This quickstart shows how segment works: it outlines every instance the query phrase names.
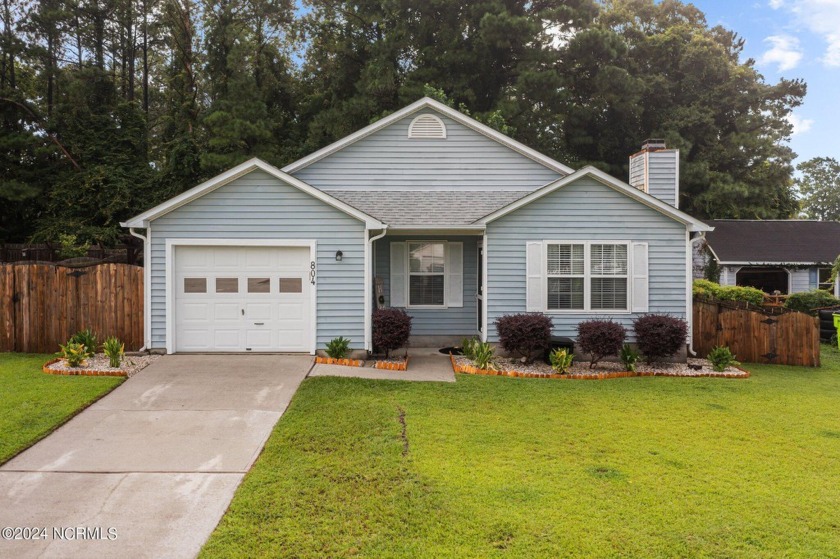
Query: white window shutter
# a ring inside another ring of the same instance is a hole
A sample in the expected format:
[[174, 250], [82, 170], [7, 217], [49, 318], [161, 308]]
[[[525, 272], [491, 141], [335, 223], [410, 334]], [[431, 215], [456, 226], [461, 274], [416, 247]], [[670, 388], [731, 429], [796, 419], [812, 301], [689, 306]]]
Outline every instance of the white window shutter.
[[543, 283], [543, 242], [526, 242], [526, 310], [529, 312], [541, 312], [545, 310], [543, 291], [542, 287]]
[[392, 242], [390, 245], [390, 307], [406, 307], [406, 269], [407, 247], [405, 242]]
[[448, 256], [446, 272], [448, 293], [447, 298], [447, 307], [463, 307], [463, 242], [450, 242], [448, 245]]
[[631, 285], [632, 301], [631, 310], [634, 312], [648, 312], [649, 308], [649, 270], [648, 247], [648, 243], [632, 243], [632, 287]]

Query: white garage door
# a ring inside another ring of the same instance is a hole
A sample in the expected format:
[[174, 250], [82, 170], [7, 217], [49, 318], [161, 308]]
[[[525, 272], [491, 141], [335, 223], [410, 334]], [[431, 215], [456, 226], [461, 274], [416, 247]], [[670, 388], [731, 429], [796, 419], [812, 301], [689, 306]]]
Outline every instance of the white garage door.
[[175, 352], [309, 352], [311, 348], [310, 247], [280, 247], [176, 246], [174, 253], [175, 311], [174, 322]]

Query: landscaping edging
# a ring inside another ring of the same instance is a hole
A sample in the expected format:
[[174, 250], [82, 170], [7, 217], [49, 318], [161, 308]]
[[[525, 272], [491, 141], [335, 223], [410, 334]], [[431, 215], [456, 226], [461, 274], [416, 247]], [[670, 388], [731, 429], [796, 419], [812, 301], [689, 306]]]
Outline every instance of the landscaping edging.
[[457, 364], [454, 355], [449, 354], [454, 373], [495, 376], [504, 376], [520, 378], [539, 378], [581, 380], [602, 380], [618, 378], [641, 377], [651, 377], [655, 376], [689, 378], [695, 377], [728, 378], [744, 379], [750, 377], [749, 371], [736, 366], [742, 372], [741, 374], [722, 372], [704, 372], [689, 374], [662, 372], [649, 372], [639, 371], [635, 372], [625, 371], [612, 372], [572, 373], [562, 374], [554, 373], [546, 374], [530, 372], [512, 371], [502, 371], [482, 369], [469, 365]]
[[315, 363], [319, 364], [338, 365], [356, 367], [363, 367], [365, 362], [361, 360], [350, 359], [346, 358], [337, 359], [328, 357], [315, 356]]
[[104, 371], [89, 369], [78, 368], [76, 369], [62, 369], [50, 368], [50, 365], [63, 360], [60, 358], [56, 358], [45, 363], [42, 367], [42, 371], [47, 374], [71, 376], [102, 376], [125, 377], [127, 376], [127, 372], [121, 370], [113, 371]]
[[401, 361], [381, 361], [377, 360], [374, 365], [374, 368], [379, 369], [385, 370], [402, 371], [406, 371], [408, 364], [408, 356], [406, 356], [405, 360]]

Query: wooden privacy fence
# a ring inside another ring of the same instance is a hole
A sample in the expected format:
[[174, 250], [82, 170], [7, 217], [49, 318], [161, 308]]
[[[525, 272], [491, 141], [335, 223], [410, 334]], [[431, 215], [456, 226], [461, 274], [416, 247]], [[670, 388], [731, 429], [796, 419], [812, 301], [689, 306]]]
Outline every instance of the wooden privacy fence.
[[695, 300], [693, 308], [693, 343], [698, 355], [704, 357], [716, 346], [728, 346], [739, 361], [807, 366], [816, 367], [820, 365], [820, 335], [818, 318], [799, 312], [790, 312], [782, 314], [769, 314], [724, 303]]
[[114, 335], [124, 342], [126, 351], [141, 349], [143, 342], [143, 268], [126, 264], [103, 264], [82, 268], [70, 268], [48, 264], [22, 264], [0, 264], [0, 351], [34, 352], [49, 353], [57, 351], [59, 343], [65, 343], [70, 336], [81, 329], [90, 328], [102, 339]]

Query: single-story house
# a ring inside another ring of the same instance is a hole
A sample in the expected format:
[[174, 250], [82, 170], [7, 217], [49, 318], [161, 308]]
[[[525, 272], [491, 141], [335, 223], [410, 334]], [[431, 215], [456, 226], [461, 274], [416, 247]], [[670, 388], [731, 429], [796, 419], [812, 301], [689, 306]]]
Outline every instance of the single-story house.
[[439, 346], [470, 336], [497, 343], [494, 320], [509, 313], [542, 312], [552, 316], [556, 335], [575, 336], [578, 322], [593, 318], [612, 319], [630, 327], [633, 319], [645, 313], [666, 313], [690, 320], [692, 244], [713, 227], [678, 210], [678, 153], [652, 141], [630, 159], [632, 185], [590, 166], [574, 170], [432, 99], [425, 98], [281, 169], [254, 158], [123, 223], [146, 244], [145, 340], [147, 348], [173, 352], [314, 352], [339, 335], [352, 339], [354, 348], [371, 350], [371, 315], [375, 307], [403, 307], [413, 318], [412, 345]]
[[709, 261], [713, 259], [719, 267], [721, 285], [753, 286], [768, 293], [790, 294], [819, 288], [837, 293], [837, 287], [831, 280], [831, 269], [835, 260], [840, 254], [840, 222], [803, 220], [708, 220], [707, 223], [715, 229], [707, 233], [705, 247], [699, 242], [695, 255], [694, 277], [702, 277]]

